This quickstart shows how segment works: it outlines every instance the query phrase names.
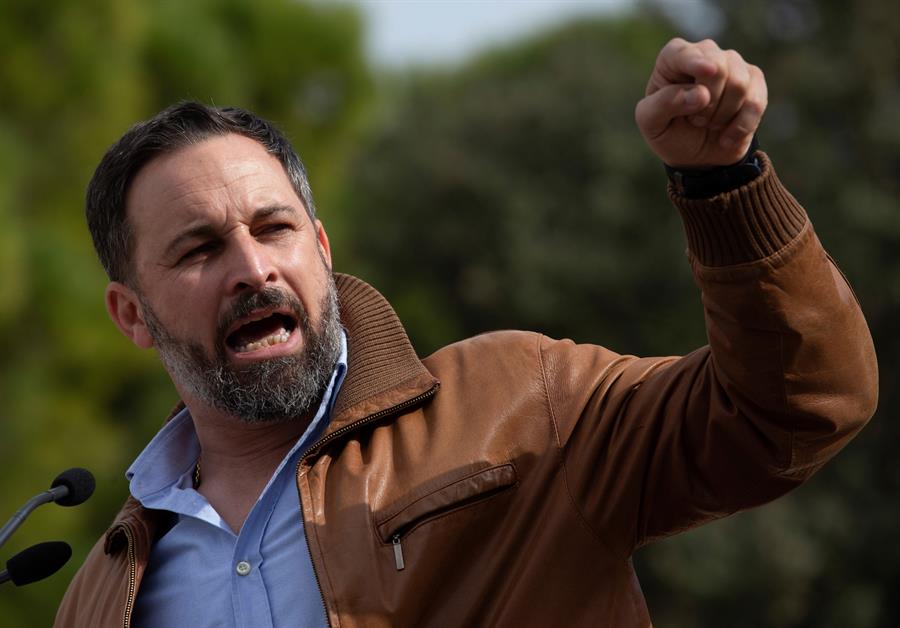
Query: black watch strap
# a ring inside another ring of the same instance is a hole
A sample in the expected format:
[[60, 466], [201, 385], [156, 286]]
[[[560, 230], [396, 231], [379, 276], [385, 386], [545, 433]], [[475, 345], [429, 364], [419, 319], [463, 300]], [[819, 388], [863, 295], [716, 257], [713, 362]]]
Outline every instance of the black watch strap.
[[666, 172], [676, 191], [681, 195], [687, 198], [710, 198], [719, 194], [733, 190], [750, 182], [761, 174], [762, 168], [760, 160], [756, 153], [759, 147], [757, 138], [755, 134], [746, 155], [738, 162], [732, 165], [704, 170], [681, 170], [665, 165]]

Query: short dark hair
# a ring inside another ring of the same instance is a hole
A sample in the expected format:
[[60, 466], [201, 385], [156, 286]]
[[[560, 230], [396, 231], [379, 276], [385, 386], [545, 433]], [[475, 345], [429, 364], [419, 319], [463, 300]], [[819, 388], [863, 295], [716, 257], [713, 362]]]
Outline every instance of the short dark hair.
[[248, 111], [236, 107], [218, 108], [195, 102], [185, 101], [166, 108], [153, 117], [130, 128], [105, 154], [94, 173], [87, 189], [86, 200], [86, 218], [97, 254], [110, 280], [131, 284], [132, 275], [131, 256], [132, 232], [127, 219], [125, 202], [130, 184], [142, 168], [155, 158], [213, 137], [232, 133], [242, 135], [255, 140], [280, 161], [296, 193], [304, 205], [311, 220], [315, 220], [315, 210], [306, 169], [287, 139], [274, 125]]

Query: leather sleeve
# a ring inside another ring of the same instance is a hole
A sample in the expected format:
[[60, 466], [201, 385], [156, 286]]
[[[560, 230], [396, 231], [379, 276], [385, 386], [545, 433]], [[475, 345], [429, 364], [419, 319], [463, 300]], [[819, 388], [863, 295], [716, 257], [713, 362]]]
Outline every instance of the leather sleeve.
[[877, 399], [877, 366], [870, 334], [851, 288], [821, 246], [803, 209], [779, 183], [767, 158], [763, 175], [743, 188], [706, 200], [672, 199], [684, 218], [692, 269], [702, 295], [709, 345], [681, 358], [641, 358], [617, 355], [599, 347], [545, 339], [541, 349], [543, 374], [572, 502], [600, 538], [626, 556], [640, 545], [775, 498], [801, 483], [845, 445], [873, 414]]

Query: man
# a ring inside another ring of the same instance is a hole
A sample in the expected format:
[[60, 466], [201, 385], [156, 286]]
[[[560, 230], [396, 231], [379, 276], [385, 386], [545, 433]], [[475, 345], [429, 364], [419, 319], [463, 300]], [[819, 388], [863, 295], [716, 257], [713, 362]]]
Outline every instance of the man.
[[390, 307], [378, 293], [356, 278], [332, 274], [329, 240], [315, 214], [302, 166], [275, 130], [246, 112], [180, 104], [131, 129], [104, 157], [88, 190], [88, 220], [101, 260], [111, 278], [105, 300], [113, 321], [138, 347], [156, 348], [184, 403], [129, 469], [132, 496], [71, 584], [57, 616], [57, 626], [650, 626], [650, 619], [629, 559], [637, 546], [772, 499], [800, 484], [846, 443], [875, 410], [876, 368], [871, 340], [851, 290], [821, 248], [802, 208], [779, 184], [768, 158], [751, 145], [767, 101], [761, 71], [710, 41], [690, 43], [677, 39], [663, 47], [635, 115], [650, 148], [670, 167], [672, 200], [684, 218], [691, 264], [703, 296], [710, 345], [682, 358], [639, 358], [523, 332], [498, 332], [455, 343], [420, 361]]

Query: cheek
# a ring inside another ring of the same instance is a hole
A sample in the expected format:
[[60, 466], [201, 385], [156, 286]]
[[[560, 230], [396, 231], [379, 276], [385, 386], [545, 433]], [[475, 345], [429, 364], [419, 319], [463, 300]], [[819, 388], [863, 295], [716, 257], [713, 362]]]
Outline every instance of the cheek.
[[298, 267], [302, 269], [287, 280], [294, 293], [314, 321], [318, 321], [321, 315], [321, 304], [330, 286], [330, 271], [316, 255], [314, 262], [306, 261], [304, 265]]
[[191, 285], [173, 284], [166, 294], [162, 303], [164, 313], [156, 311], [162, 317], [162, 321], [172, 333], [182, 340], [206, 345], [216, 341], [216, 334], [219, 318], [219, 313], [216, 301], [212, 298], [211, 291], [203, 289], [202, 285]]

